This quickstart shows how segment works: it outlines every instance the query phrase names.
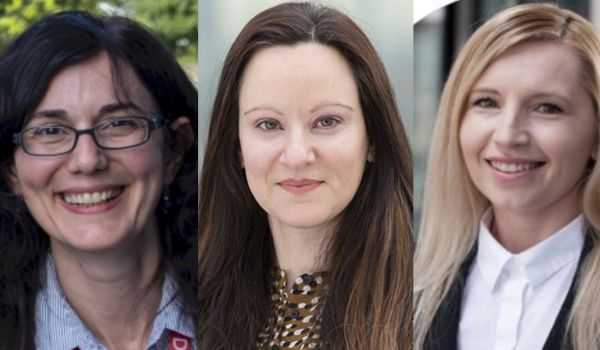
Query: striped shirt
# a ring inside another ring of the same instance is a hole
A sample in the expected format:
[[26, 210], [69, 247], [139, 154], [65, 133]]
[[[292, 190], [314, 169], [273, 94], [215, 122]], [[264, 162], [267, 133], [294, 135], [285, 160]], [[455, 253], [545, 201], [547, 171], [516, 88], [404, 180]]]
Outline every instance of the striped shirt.
[[[99, 342], [87, 328], [67, 301], [60, 285], [53, 259], [50, 255], [46, 264], [46, 281], [36, 299], [36, 349], [41, 350], [71, 350], [77, 348], [81, 350], [106, 350], [107, 348]], [[177, 295], [177, 285], [173, 278], [167, 275], [163, 288], [160, 306], [154, 322], [146, 350], [158, 350], [169, 349], [169, 337], [170, 331], [175, 331], [192, 339], [192, 349], [196, 349], [196, 343], [194, 325], [194, 321], [184, 317], [181, 311], [180, 299]]]

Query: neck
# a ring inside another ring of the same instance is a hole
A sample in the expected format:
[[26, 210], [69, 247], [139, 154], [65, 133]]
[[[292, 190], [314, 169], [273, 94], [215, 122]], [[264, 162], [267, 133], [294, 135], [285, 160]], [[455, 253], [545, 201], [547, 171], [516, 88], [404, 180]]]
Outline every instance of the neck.
[[291, 227], [277, 224], [270, 220], [270, 226], [279, 267], [287, 273], [287, 289], [290, 290], [296, 277], [302, 274], [315, 272], [323, 267], [320, 260], [320, 254], [322, 250], [330, 232], [330, 226], [313, 228], [308, 229]]
[[53, 240], [51, 246], [59, 280], [65, 295], [71, 306], [97, 339], [110, 349], [143, 349], [150, 333], [154, 318], [160, 302], [162, 291], [162, 276], [159, 277], [160, 259], [160, 244], [157, 230], [153, 235], [143, 235], [143, 239], [132, 241], [122, 247], [101, 252], [87, 252], [75, 251]]
[[545, 240], [565, 226], [576, 217], [581, 214], [581, 209], [579, 205], [579, 196], [574, 196], [573, 200], [564, 200], [558, 203], [552, 208], [545, 208], [542, 210], [522, 212], [516, 211], [503, 210], [499, 208], [493, 208], [494, 216], [493, 223], [491, 229], [494, 235], [501, 245], [513, 254], [517, 254], [526, 250]]

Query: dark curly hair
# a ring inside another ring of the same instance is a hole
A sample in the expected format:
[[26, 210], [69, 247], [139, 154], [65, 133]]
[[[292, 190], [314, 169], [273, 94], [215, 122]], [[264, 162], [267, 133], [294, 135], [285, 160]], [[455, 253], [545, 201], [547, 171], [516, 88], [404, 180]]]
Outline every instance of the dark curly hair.
[[13, 166], [15, 149], [11, 139], [13, 133], [20, 131], [45, 94], [53, 77], [64, 68], [92, 58], [104, 52], [110, 58], [114, 91], [124, 92], [121, 71], [130, 66], [153, 97], [167, 123], [181, 116], [189, 116], [193, 132], [182, 135], [169, 129], [167, 137], [169, 147], [183, 158], [182, 165], [170, 188], [171, 204], [167, 213], [160, 203], [156, 211], [160, 228], [163, 259], [163, 266], [172, 271], [179, 286], [187, 316], [196, 319], [197, 261], [197, 102], [197, 91], [170, 52], [148, 30], [131, 20], [117, 16], [95, 17], [85, 12], [69, 11], [51, 15], [32, 25], [0, 55], [0, 329], [1, 349], [33, 349], [35, 336], [35, 298], [41, 287], [42, 268], [49, 250], [49, 238], [28, 212], [21, 200], [12, 192], [9, 180]]

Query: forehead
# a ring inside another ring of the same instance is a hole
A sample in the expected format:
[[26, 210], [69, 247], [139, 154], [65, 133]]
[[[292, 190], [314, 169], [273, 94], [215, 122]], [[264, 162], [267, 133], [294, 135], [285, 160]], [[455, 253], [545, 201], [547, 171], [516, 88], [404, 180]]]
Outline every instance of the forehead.
[[513, 88], [519, 87], [539, 89], [568, 91], [581, 86], [581, 61], [574, 48], [565, 44], [553, 41], [537, 41], [519, 44], [509, 49], [492, 62], [475, 83], [475, 88], [490, 85], [499, 85], [500, 87]]
[[283, 99], [300, 98], [305, 102], [313, 100], [324, 99], [348, 100], [358, 101], [358, 95], [357, 88], [351, 68], [347, 61], [336, 49], [317, 43], [302, 43], [292, 46], [275, 46], [259, 50], [251, 59], [244, 72], [240, 92], [240, 104], [279, 101]]
[[139, 79], [128, 63], [119, 64], [118, 71], [114, 70], [111, 61], [105, 52], [86, 60], [66, 67], [58, 72], [52, 79], [41, 101], [35, 111], [46, 109], [63, 109], [68, 113], [91, 112], [107, 104], [119, 102], [131, 102], [143, 109], [152, 110], [156, 109], [153, 97]]

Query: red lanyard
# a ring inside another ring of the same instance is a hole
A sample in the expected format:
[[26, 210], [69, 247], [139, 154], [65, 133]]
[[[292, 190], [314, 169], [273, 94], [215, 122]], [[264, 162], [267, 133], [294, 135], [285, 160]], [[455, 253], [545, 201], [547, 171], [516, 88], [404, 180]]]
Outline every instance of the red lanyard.
[[170, 331], [169, 334], [169, 350], [191, 350], [191, 339], [188, 337], [179, 333], [174, 331]]

